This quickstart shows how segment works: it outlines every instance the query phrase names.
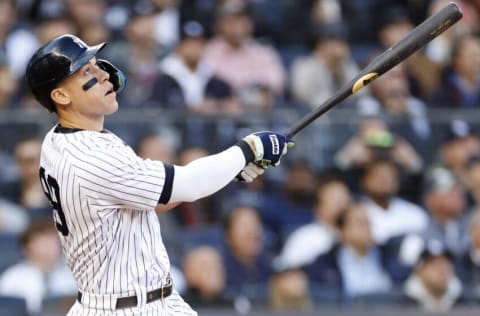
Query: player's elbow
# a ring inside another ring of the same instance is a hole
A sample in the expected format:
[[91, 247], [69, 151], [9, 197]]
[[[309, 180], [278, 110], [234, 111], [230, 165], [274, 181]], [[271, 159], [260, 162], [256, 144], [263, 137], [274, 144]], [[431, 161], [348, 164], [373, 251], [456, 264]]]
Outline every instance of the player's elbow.
[[155, 206], [155, 211], [160, 214], [168, 211], [176, 207], [181, 202], [177, 202], [173, 203], [169, 203], [165, 205], [166, 204], [157, 204], [156, 208]]

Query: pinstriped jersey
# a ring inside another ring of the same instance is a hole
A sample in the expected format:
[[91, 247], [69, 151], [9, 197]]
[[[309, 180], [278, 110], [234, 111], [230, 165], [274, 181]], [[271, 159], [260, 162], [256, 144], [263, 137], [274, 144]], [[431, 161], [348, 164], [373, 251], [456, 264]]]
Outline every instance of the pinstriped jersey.
[[112, 133], [106, 130], [99, 132], [65, 128], [58, 125], [48, 132], [42, 144], [40, 167], [40, 178], [44, 191], [52, 204], [54, 221], [59, 233], [64, 255], [81, 291], [93, 294], [139, 295], [163, 285], [170, 266], [169, 259], [162, 240], [159, 221], [154, 209], [158, 203], [165, 203], [169, 201], [172, 187], [174, 170], [172, 166], [158, 161], [144, 160], [137, 156], [132, 149]]

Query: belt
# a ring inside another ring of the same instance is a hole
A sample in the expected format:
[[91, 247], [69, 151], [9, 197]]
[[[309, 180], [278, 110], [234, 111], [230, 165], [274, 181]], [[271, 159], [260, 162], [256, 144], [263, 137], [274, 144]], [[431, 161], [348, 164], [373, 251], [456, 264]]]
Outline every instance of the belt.
[[[167, 285], [163, 287], [147, 292], [146, 303], [150, 303], [159, 299], [164, 299], [172, 294], [173, 284], [172, 280], [169, 276], [167, 279]], [[122, 297], [118, 298], [117, 297], [115, 309], [120, 309], [137, 306], [138, 302], [137, 296]], [[82, 301], [82, 293], [79, 291], [77, 295], [77, 299], [80, 304]]]

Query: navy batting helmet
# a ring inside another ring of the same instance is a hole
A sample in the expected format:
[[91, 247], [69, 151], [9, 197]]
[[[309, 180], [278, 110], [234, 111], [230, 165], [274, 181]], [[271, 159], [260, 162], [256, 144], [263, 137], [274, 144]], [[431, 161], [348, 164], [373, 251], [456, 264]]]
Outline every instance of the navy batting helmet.
[[[50, 97], [51, 91], [61, 82], [83, 66], [101, 50], [107, 43], [103, 43], [93, 46], [89, 46], [76, 36], [67, 34], [55, 38], [44, 45], [32, 56], [27, 67], [26, 74], [28, 84], [35, 98], [45, 107], [51, 112], [55, 112], [55, 107], [53, 102]], [[119, 69], [108, 63], [108, 67], [100, 67], [110, 73], [110, 80], [114, 85], [115, 91], [123, 89], [125, 82], [125, 78]]]

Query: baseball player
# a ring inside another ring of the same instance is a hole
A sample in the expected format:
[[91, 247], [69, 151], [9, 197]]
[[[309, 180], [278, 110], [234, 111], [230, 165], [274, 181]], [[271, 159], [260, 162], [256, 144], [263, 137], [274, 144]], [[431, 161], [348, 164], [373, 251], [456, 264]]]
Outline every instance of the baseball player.
[[174, 289], [169, 273], [170, 265], [168, 256], [162, 241], [157, 212], [166, 211], [182, 201], [192, 201], [215, 193], [237, 176], [240, 180], [251, 181], [263, 172], [269, 164], [277, 165], [291, 143], [283, 135], [272, 132], [260, 132], [249, 135], [233, 146], [217, 154], [202, 158], [182, 167], [139, 158], [130, 147], [115, 135], [104, 128], [104, 116], [115, 112], [118, 107], [116, 95], [125, 86], [125, 79], [121, 71], [108, 61], [95, 58], [105, 43], [90, 47], [74, 35], [64, 35], [54, 39], [43, 46], [33, 55], [27, 67], [26, 76], [33, 95], [48, 111], [56, 113], [59, 123], [47, 133], [42, 146], [39, 176], [42, 186], [52, 206], [55, 223], [67, 262], [78, 284], [79, 291], [77, 299], [67, 316], [108, 315], [197, 315]]

